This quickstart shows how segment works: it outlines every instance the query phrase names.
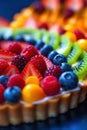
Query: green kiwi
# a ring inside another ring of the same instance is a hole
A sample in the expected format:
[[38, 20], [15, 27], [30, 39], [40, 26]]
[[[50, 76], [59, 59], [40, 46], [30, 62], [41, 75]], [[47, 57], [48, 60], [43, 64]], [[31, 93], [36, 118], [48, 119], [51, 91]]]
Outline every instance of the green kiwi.
[[51, 32], [50, 35], [50, 42], [49, 43], [53, 48], [55, 50], [59, 47], [60, 39], [60, 35], [57, 33]]
[[82, 52], [81, 48], [80, 47], [76, 42], [75, 44], [74, 42], [73, 47], [70, 52], [68, 56], [67, 55], [67, 60], [68, 64], [72, 65], [73, 64], [77, 61]]
[[41, 30], [41, 40], [47, 44], [49, 44], [50, 40], [50, 33], [49, 32], [45, 30]]
[[56, 49], [57, 52], [66, 56], [70, 53], [72, 46], [73, 45], [69, 38], [65, 35], [62, 35], [61, 38], [60, 45], [58, 49]]
[[79, 60], [76, 64], [72, 65], [73, 70], [76, 75], [77, 75], [80, 80], [84, 79], [87, 74], [87, 52], [83, 52], [81, 55]]

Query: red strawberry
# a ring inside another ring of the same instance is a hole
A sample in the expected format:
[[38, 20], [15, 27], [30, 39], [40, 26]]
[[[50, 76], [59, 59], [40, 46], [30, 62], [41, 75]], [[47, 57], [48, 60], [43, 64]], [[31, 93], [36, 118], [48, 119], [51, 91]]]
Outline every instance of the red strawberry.
[[39, 77], [37, 78], [41, 81], [43, 78], [40, 72], [39, 71], [32, 63], [28, 62], [23, 70], [21, 74], [24, 80], [26, 80], [26, 78], [30, 76], [34, 76]]
[[3, 74], [4, 74], [8, 76], [10, 76], [14, 74], [19, 74], [19, 71], [17, 67], [13, 65], [8, 66], [4, 71]]
[[7, 61], [3, 59], [0, 59], [0, 75], [4, 73], [3, 72], [9, 65]]
[[40, 24], [39, 24], [37, 28], [40, 29], [44, 29], [48, 30], [49, 28], [48, 24], [46, 23], [42, 23]]
[[9, 26], [9, 21], [6, 19], [2, 17], [0, 17], [0, 27], [4, 27]]
[[0, 59], [3, 59], [9, 62], [11, 62], [13, 56], [15, 56], [15, 54], [5, 50], [0, 50]]
[[3, 104], [5, 100], [4, 97], [4, 93], [5, 89], [3, 85], [1, 83], [0, 85], [0, 105], [2, 102]]
[[21, 75], [19, 74], [15, 74], [11, 76], [8, 81], [7, 86], [10, 87], [17, 86], [21, 88], [21, 89], [25, 86], [25, 82]]
[[37, 55], [33, 57], [30, 61], [40, 72], [43, 76], [45, 71], [46, 71], [47, 67], [44, 59], [42, 55]]
[[21, 55], [23, 55], [27, 60], [31, 60], [29, 59], [38, 54], [38, 50], [32, 45], [28, 45], [26, 48], [25, 47], [21, 53]]
[[53, 63], [47, 58], [43, 56], [44, 59], [47, 67], [47, 69], [51, 67], [52, 65], [53, 67]]
[[85, 37], [84, 33], [77, 29], [78, 30], [74, 30], [74, 34], [76, 35], [77, 39], [77, 40], [82, 39], [86, 38]]

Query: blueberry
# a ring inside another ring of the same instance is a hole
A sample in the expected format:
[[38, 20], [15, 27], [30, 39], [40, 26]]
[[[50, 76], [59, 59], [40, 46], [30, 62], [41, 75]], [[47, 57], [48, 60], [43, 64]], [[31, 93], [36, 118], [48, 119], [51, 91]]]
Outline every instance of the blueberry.
[[72, 69], [70, 65], [68, 63], [64, 62], [60, 64], [62, 65], [60, 66], [63, 72], [70, 71], [72, 71]]
[[53, 59], [57, 54], [58, 56], [58, 52], [54, 51], [51, 51], [48, 56], [48, 59], [52, 61], [53, 61]]
[[19, 101], [21, 97], [21, 89], [17, 86], [12, 86], [14, 87], [10, 87], [5, 90], [4, 95], [5, 100], [11, 103], [14, 103], [19, 102]]
[[1, 75], [0, 78], [0, 84], [1, 84], [5, 87], [7, 87], [7, 84], [9, 77], [5, 75]]
[[4, 41], [5, 40], [13, 41], [13, 39], [12, 35], [8, 35], [10, 36], [4, 37]]
[[3, 35], [4, 34], [0, 34], [0, 41], [4, 40]]
[[66, 62], [67, 62], [67, 58], [63, 55], [61, 54], [56, 55], [53, 59], [53, 63], [56, 65], [61, 65], [61, 63]]
[[45, 44], [43, 41], [39, 40], [40, 41], [37, 41], [35, 46], [37, 49], [41, 49]]
[[60, 77], [59, 76], [59, 81], [63, 89], [66, 90], [73, 89], [77, 87], [78, 83], [78, 78], [76, 74], [71, 71], [67, 71], [67, 72], [62, 73]]
[[21, 34], [17, 35], [14, 37], [15, 42], [16, 41], [25, 41], [23, 35]]
[[41, 54], [47, 57], [50, 52], [54, 50], [53, 49], [51, 45], [45, 44], [40, 50]]
[[35, 40], [31, 38], [28, 38], [24, 40], [30, 44], [35, 46], [36, 44], [36, 40]]

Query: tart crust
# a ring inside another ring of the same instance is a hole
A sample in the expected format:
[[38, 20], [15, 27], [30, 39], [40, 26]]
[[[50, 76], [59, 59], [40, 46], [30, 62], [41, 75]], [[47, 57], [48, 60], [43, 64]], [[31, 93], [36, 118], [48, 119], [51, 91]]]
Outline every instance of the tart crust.
[[67, 112], [69, 109], [76, 108], [78, 104], [79, 103], [83, 102], [85, 100], [87, 92], [87, 81], [83, 81], [84, 85], [81, 86], [80, 89], [73, 92], [68, 93], [61, 96], [55, 97], [57, 98], [49, 99], [49, 100], [39, 104], [19, 104], [21, 103], [16, 104], [12, 105], [14, 104], [5, 104], [0, 106], [0, 126], [8, 126], [9, 124], [16, 125], [17, 125], [23, 122], [26, 123], [31, 123], [37, 120], [44, 120], [48, 118], [49, 117], [54, 117], [58, 116], [58, 114]]

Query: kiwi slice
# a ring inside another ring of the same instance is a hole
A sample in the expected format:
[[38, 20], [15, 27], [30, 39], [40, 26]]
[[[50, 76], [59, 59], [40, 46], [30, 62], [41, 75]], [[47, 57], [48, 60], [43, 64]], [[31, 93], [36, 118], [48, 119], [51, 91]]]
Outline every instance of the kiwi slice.
[[72, 48], [72, 44], [73, 45], [69, 38], [65, 35], [62, 35], [61, 38], [60, 45], [58, 49], [56, 49], [57, 52], [66, 56], [69, 54]]
[[53, 48], [55, 50], [59, 47], [60, 39], [60, 35], [56, 33], [52, 33], [51, 31], [50, 36], [50, 42], [49, 43]]
[[84, 79], [87, 74], [87, 52], [83, 52], [80, 57], [79, 61], [75, 64], [73, 65], [72, 66], [74, 73], [78, 76], [79, 80], [80, 80]]
[[3, 35], [4, 37], [12, 35], [12, 30], [9, 28], [0, 28], [0, 35]]
[[67, 57], [67, 60], [68, 64], [72, 65], [73, 64], [77, 61], [82, 52], [81, 48], [80, 47], [77, 43], [74, 43], [73, 45], [73, 49], [72, 47], [71, 51]]
[[47, 31], [43, 29], [42, 31], [41, 29], [41, 40], [47, 44], [49, 44], [50, 40], [50, 33]]

